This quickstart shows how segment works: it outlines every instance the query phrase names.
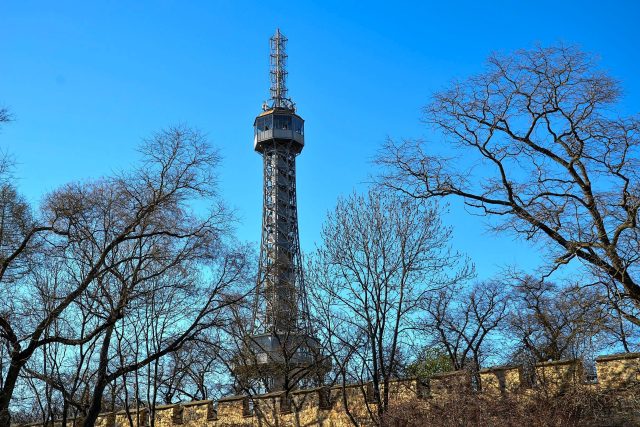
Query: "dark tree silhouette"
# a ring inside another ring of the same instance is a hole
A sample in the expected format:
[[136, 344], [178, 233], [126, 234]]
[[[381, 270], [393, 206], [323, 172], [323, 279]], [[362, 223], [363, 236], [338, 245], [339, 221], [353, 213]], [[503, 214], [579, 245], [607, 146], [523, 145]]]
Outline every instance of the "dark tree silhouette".
[[[82, 410], [85, 426], [92, 426], [104, 402], [105, 391], [112, 389], [117, 379], [146, 367], [181, 347], [206, 329], [220, 325], [223, 309], [235, 302], [229, 295], [234, 284], [245, 279], [246, 256], [242, 251], [235, 251], [225, 243], [232, 226], [230, 214], [215, 196], [216, 187], [215, 170], [220, 160], [200, 133], [178, 126], [156, 134], [141, 145], [142, 165], [135, 170], [94, 181], [69, 184], [49, 194], [36, 215], [20, 197], [9, 179], [0, 192], [0, 343], [3, 348], [0, 383], [0, 426], [9, 427], [10, 421], [9, 408], [21, 375], [40, 381], [61, 393], [67, 403]], [[84, 356], [77, 360], [91, 368], [62, 373], [49, 362], [71, 362], [73, 354]], [[196, 215], [191, 208], [191, 201], [204, 197], [214, 202], [205, 214]], [[66, 348], [67, 357], [54, 360], [46, 355], [45, 346], [49, 355]]]
[[[434, 153], [425, 142], [388, 142], [378, 158], [378, 163], [386, 167], [381, 180], [386, 186], [403, 191], [417, 198], [458, 197], [471, 209], [497, 219], [495, 228], [500, 231], [510, 229], [526, 239], [543, 239], [554, 243], [553, 264], [555, 268], [576, 258], [594, 270], [605, 283], [620, 285], [620, 296], [640, 307], [638, 210], [640, 206], [640, 168], [638, 155], [640, 120], [636, 117], [621, 117], [612, 110], [621, 93], [616, 81], [597, 68], [592, 57], [572, 47], [558, 46], [521, 51], [509, 56], [492, 56], [484, 73], [470, 78], [434, 95], [432, 102], [424, 110], [424, 120], [441, 131], [459, 155], [449, 158]], [[626, 312], [628, 319], [640, 324], [639, 317]]]

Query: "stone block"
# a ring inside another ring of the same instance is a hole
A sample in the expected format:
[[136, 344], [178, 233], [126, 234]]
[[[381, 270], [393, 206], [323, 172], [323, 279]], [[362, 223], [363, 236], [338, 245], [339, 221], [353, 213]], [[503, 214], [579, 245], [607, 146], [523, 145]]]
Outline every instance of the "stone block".
[[484, 369], [479, 371], [482, 392], [490, 394], [503, 394], [516, 391], [522, 386], [522, 373], [520, 367], [506, 366], [504, 367], [499, 367]]
[[578, 359], [564, 360], [539, 363], [535, 365], [535, 377], [536, 387], [540, 388], [550, 393], [561, 393], [570, 388], [582, 383], [584, 380], [584, 371], [582, 361]]
[[623, 388], [640, 383], [640, 353], [626, 353], [599, 357], [596, 360], [597, 380], [600, 388]]
[[429, 379], [429, 389], [431, 397], [445, 396], [454, 393], [466, 393], [471, 391], [471, 377], [467, 371], [458, 371], [436, 374]]

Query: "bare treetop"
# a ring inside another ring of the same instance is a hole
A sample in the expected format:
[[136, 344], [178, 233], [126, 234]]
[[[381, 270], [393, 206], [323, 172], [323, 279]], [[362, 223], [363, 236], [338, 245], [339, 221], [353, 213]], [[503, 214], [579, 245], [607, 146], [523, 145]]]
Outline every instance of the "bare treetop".
[[461, 156], [455, 159], [432, 155], [425, 143], [389, 141], [378, 162], [388, 167], [383, 178], [385, 184], [418, 197], [459, 196], [468, 205], [488, 215], [496, 215], [503, 218], [495, 228], [514, 230], [527, 239], [545, 237], [557, 243], [555, 257], [556, 266], [577, 257], [606, 277], [624, 285], [624, 294], [640, 304], [640, 289], [637, 276], [640, 238], [637, 220], [640, 203], [640, 174], [638, 150], [640, 122], [637, 117], [619, 117], [611, 107], [620, 97], [619, 85], [609, 76], [597, 68], [592, 57], [572, 47], [557, 46], [517, 52], [509, 56], [492, 56], [484, 73], [454, 84], [448, 89], [435, 94], [432, 101], [424, 110], [424, 121], [435, 126]]

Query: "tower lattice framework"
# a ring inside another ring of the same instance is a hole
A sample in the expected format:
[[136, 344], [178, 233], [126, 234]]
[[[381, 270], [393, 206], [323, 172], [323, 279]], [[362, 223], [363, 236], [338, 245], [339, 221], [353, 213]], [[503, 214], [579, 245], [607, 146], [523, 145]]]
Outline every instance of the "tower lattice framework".
[[270, 56], [271, 104], [256, 120], [256, 125], [255, 148], [263, 157], [263, 207], [259, 270], [257, 282], [258, 291], [254, 302], [253, 317], [253, 334], [301, 331], [311, 334], [307, 295], [305, 287], [299, 240], [296, 180], [296, 158], [304, 147], [303, 119], [296, 114], [293, 102], [287, 97], [286, 44], [287, 40], [278, 29], [270, 41], [271, 52]]
[[253, 334], [300, 331], [312, 334], [300, 250], [298, 224], [296, 178], [296, 158], [298, 154], [293, 144], [272, 143], [265, 147], [263, 153], [263, 207], [259, 270], [257, 282], [258, 286], [253, 309]]
[[296, 159], [304, 147], [304, 121], [296, 112], [294, 103], [287, 97], [286, 44], [287, 40], [278, 29], [270, 41], [270, 102], [263, 105], [263, 111], [254, 122], [254, 149], [263, 156], [263, 204], [260, 255], [249, 345], [250, 363], [245, 362], [242, 369], [235, 369], [249, 380], [263, 380], [268, 389], [290, 389], [292, 385], [310, 372], [319, 377], [323, 371], [320, 346], [314, 335], [310, 319], [308, 299], [304, 278], [299, 240], [296, 177]]

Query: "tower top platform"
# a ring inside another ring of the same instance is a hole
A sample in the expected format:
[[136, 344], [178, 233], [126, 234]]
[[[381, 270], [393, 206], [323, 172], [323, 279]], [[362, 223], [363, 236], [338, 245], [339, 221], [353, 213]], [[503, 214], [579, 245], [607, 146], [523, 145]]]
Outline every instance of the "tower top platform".
[[287, 38], [277, 29], [275, 34], [270, 39], [270, 79], [271, 83], [270, 90], [270, 101], [263, 104], [263, 110], [256, 118], [254, 122], [254, 149], [263, 155], [267, 150], [274, 149], [284, 150], [294, 155], [298, 155], [304, 147], [304, 120], [296, 112], [295, 103], [288, 96], [288, 91], [286, 83], [287, 72], [286, 67], [287, 59], [286, 48]]
[[260, 117], [266, 116], [272, 114], [283, 114], [295, 116], [301, 119], [302, 119], [301, 116], [296, 113], [294, 109], [287, 108], [283, 107], [267, 107], [264, 111], [259, 114], [256, 119]]
[[255, 118], [254, 125], [254, 148], [258, 153], [263, 153], [267, 147], [273, 147], [284, 144], [290, 148], [294, 154], [299, 154], [302, 150], [304, 146], [304, 120], [297, 114], [292, 109], [279, 107], [273, 107], [264, 111]]

